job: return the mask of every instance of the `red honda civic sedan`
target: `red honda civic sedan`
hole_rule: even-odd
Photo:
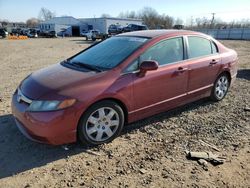
[[[34,141],[56,145],[74,142],[78,140],[84,144],[97,145],[111,141],[120,133],[124,125],[176,107],[208,96],[215,101],[221,101],[225,96],[230,86],[236,78],[237,70],[237,55],[235,51],[227,48],[211,37],[197,32],[178,30],[148,30],[121,34],[110,38],[102,42],[95,44],[62,62],[40,70],[33,73],[24,79],[15,92],[12,99],[12,110],[18,127],[23,134]]]

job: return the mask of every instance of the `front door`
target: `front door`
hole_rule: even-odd
[[[133,75],[134,89],[133,87],[134,106],[134,110],[129,113],[135,114],[139,114],[144,117],[155,114],[173,107],[177,106],[183,99],[186,94],[187,89],[188,73],[188,65],[183,61],[184,57],[183,48],[183,37],[177,37],[162,41],[158,43],[152,47],[146,50],[140,57],[140,62],[147,60],[156,60],[159,64],[159,68],[154,71],[148,71],[144,77],[140,77],[136,74]]]

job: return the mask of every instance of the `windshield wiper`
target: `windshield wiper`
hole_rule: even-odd
[[[96,71],[97,72],[102,72],[103,70],[97,66],[84,63],[80,62],[72,61],[74,62],[69,61],[71,62],[67,62],[71,65],[76,66],[80,68],[86,68],[90,70]]]

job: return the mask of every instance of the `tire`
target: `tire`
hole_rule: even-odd
[[[114,102],[109,100],[105,100],[94,104],[83,114],[79,122],[77,131],[78,139],[82,144],[92,145],[99,145],[105,143],[107,143],[111,141],[118,136],[123,128],[124,124],[124,113],[122,109],[118,104]]]
[[[230,84],[230,80],[228,75],[224,73],[222,73],[222,74],[218,76],[218,77],[214,83],[214,85],[210,96],[211,100],[216,101],[216,102],[222,100],[226,95],[228,91]]]

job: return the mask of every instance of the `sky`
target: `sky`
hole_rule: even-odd
[[[152,7],[160,14],[165,14],[177,18],[181,18],[185,22],[192,17],[194,18],[203,17],[212,18],[212,13],[216,13],[214,18],[220,18],[224,21],[228,22],[233,20],[250,19],[250,0],[121,0],[123,1],[115,0],[20,0],[0,0],[0,20],[7,19],[8,21],[17,22],[21,21],[23,22],[32,17],[38,18],[40,9],[44,7],[56,13],[56,16],[72,16],[76,18],[99,17],[104,13],[108,14],[114,17],[118,16],[120,12],[132,11],[136,11],[140,10],[144,7]]]

